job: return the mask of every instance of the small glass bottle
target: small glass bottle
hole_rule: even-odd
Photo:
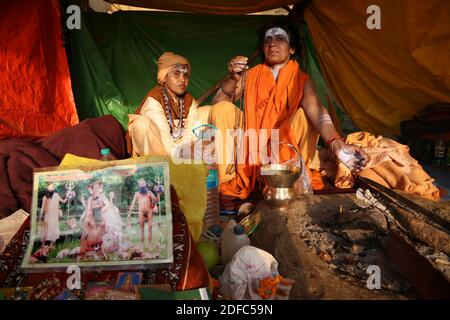
[[[204,220],[204,227],[208,228],[214,225],[219,225],[219,191],[218,170],[217,165],[213,164],[209,164],[211,165],[207,165],[208,175],[206,181],[207,203],[205,215]]]
[[[210,227],[219,225],[219,188],[218,169],[215,151],[209,147],[214,145],[215,131],[216,133],[217,128],[209,124],[206,124],[195,127],[192,131],[198,140],[196,142],[196,146],[200,146],[197,151],[194,151],[196,159],[203,159],[208,172],[206,179],[206,192],[207,200],[205,213],[203,221],[203,226],[204,230],[208,230]]]
[[[446,145],[446,151],[445,164],[446,168],[450,170],[450,140],[449,140]]]
[[[105,161],[109,161],[114,160],[110,153],[110,149],[108,148],[103,148],[103,150],[102,148],[100,152],[101,154],[101,159],[99,160]]]
[[[442,168],[444,167],[445,159],[445,145],[444,140],[442,135],[439,140],[436,140],[435,147],[434,157],[433,162],[433,166]]]
[[[431,165],[433,161],[434,151],[433,146],[433,142],[429,140],[425,142],[425,152],[422,156],[422,159],[423,163]]]

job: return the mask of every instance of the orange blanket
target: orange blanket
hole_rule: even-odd
[[[426,173],[416,160],[409,155],[409,148],[390,139],[387,139],[380,136],[376,137],[370,133],[364,132],[359,132],[348,135],[346,141],[347,143],[354,144],[364,148],[369,157],[369,161],[366,169],[360,173],[360,176],[365,177],[381,184],[389,188],[401,190],[405,191],[409,193],[416,194],[435,201],[439,200],[439,191],[437,187],[433,185],[434,180]],[[350,170],[340,163],[338,169],[335,180],[335,186],[342,188],[349,188],[353,186],[355,182]]]

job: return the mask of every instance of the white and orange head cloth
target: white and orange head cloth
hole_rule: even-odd
[[[160,57],[157,62],[158,68],[157,80],[160,85],[162,85],[167,74],[172,66],[179,64],[183,65],[187,65],[189,70],[189,72],[191,68],[190,63],[186,58],[180,55],[175,54],[171,52],[164,52]]]

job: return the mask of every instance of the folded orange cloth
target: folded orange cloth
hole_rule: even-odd
[[[312,177],[311,181],[313,189],[314,190],[321,190],[325,188],[325,186],[321,176],[320,171],[316,170],[310,170]]]
[[[365,170],[358,175],[372,180],[392,189],[396,189],[419,195],[432,200],[438,201],[440,197],[438,188],[433,185],[434,180],[427,174],[415,159],[410,156],[408,146],[399,143],[381,136],[375,136],[366,132],[357,132],[347,136],[346,143],[353,144],[362,147],[369,157],[369,161]],[[355,180],[349,169],[340,162],[335,180],[335,185],[340,188],[350,188],[355,184]]]

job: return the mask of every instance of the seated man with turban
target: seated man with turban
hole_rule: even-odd
[[[248,70],[246,57],[239,56],[232,59],[228,66],[230,77],[219,90],[213,102],[215,103],[210,112],[210,120],[220,131],[226,139],[222,146],[218,147],[220,152],[226,157],[225,162],[219,160],[219,168],[220,192],[224,195],[246,199],[256,186],[262,161],[261,150],[267,150],[274,140],[296,146],[308,167],[316,153],[316,145],[320,134],[324,141],[328,143],[334,154],[354,172],[360,172],[368,160],[363,150],[357,146],[345,143],[337,133],[327,111],[322,105],[317,97],[313,83],[293,58],[298,51],[298,36],[292,26],[282,23],[264,26],[260,39],[260,48],[264,62]],[[236,144],[237,139],[228,139],[230,129],[245,129],[246,137]],[[279,161],[283,162],[292,157],[286,148],[280,148]],[[258,141],[249,141],[250,131],[256,132],[259,136]],[[242,109],[238,109],[233,103],[239,100],[243,103]],[[260,134],[265,130],[265,136]],[[227,156],[234,153],[234,157]]]
[[[135,114],[129,115],[129,122],[128,129],[132,145],[132,156],[170,156],[179,155],[180,146],[193,143],[195,137],[192,131],[196,126],[207,123],[209,114],[209,107],[198,108],[195,100],[191,94],[187,92],[191,69],[190,63],[186,58],[166,51],[158,60],[158,73],[157,77],[158,85],[151,89],[144,99],[141,105],[137,110]]]

